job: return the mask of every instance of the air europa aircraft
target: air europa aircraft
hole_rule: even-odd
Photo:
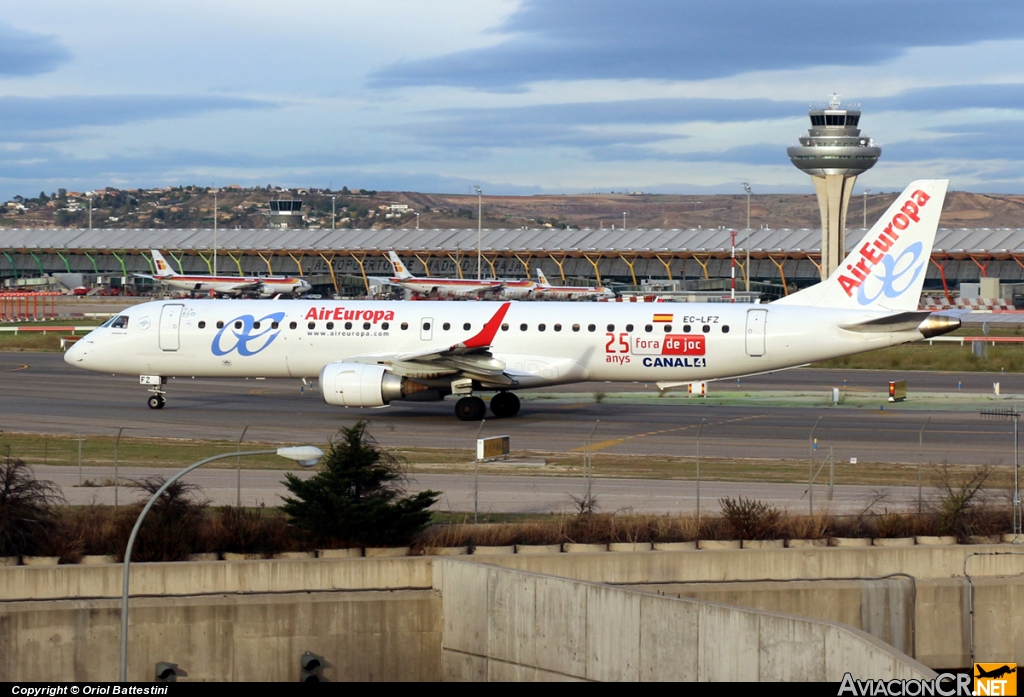
[[[69,364],[94,371],[139,375],[141,384],[150,386],[149,407],[163,408],[167,376],[318,378],[322,397],[329,404],[348,407],[378,407],[400,400],[438,400],[454,394],[456,415],[463,420],[483,419],[488,405],[477,395],[491,392],[490,411],[497,417],[515,416],[521,404],[514,391],[589,380],[673,383],[713,380],[773,371],[940,335],[960,326],[958,319],[917,310],[947,184],[946,180],[922,180],[910,184],[828,280],[767,305],[678,303],[644,304],[549,302],[345,302],[196,300],[153,302],[132,307],[83,338],[64,355]]]

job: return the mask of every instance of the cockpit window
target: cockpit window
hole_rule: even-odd
[[[122,329],[126,329],[128,326],[129,316],[118,316],[111,321],[110,326],[111,328]]]

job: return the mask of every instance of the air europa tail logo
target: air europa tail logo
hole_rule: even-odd
[[[901,232],[920,220],[920,210],[930,201],[930,196],[921,190],[916,190],[875,240],[864,243],[859,251],[859,260],[846,266],[846,271],[839,276],[838,281],[848,296],[852,297],[855,290],[860,289],[857,299],[860,304],[868,305],[883,294],[890,298],[898,297],[910,287],[923,269],[923,264],[918,264],[924,245],[918,242],[911,245],[895,258],[888,253],[899,238]],[[873,278],[877,278],[881,285],[877,292],[869,293],[864,284]],[[880,274],[873,272],[879,264],[884,271]],[[903,278],[910,272],[910,278]]]
[[[391,310],[350,310],[343,307],[330,308],[324,307],[311,307],[305,316],[305,320],[316,320],[355,321],[362,320],[377,323],[381,321],[394,321],[395,313]]]

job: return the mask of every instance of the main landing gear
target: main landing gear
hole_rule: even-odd
[[[460,398],[456,403],[455,408],[456,417],[463,421],[480,421],[486,416],[486,404],[481,398],[473,396]],[[520,411],[520,399],[512,393],[503,391],[496,394],[490,402],[491,411],[496,418],[505,418],[514,416]]]

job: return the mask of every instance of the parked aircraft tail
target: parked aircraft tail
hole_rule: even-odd
[[[917,310],[949,180],[920,180],[911,183],[853,249],[844,261],[825,281],[778,300],[774,304],[801,305],[848,309],[884,310],[896,312]]]
[[[547,280],[543,271],[539,268],[537,268],[537,273],[538,281],[539,285],[544,286],[548,286],[550,285]]]
[[[396,277],[402,279],[414,277],[413,276],[404,265],[398,256],[394,251],[389,251],[388,254],[389,258],[394,270]]]
[[[151,252],[153,258],[155,270],[156,272],[154,276],[156,278],[169,278],[177,275],[161,254],[160,252],[154,249]]]

